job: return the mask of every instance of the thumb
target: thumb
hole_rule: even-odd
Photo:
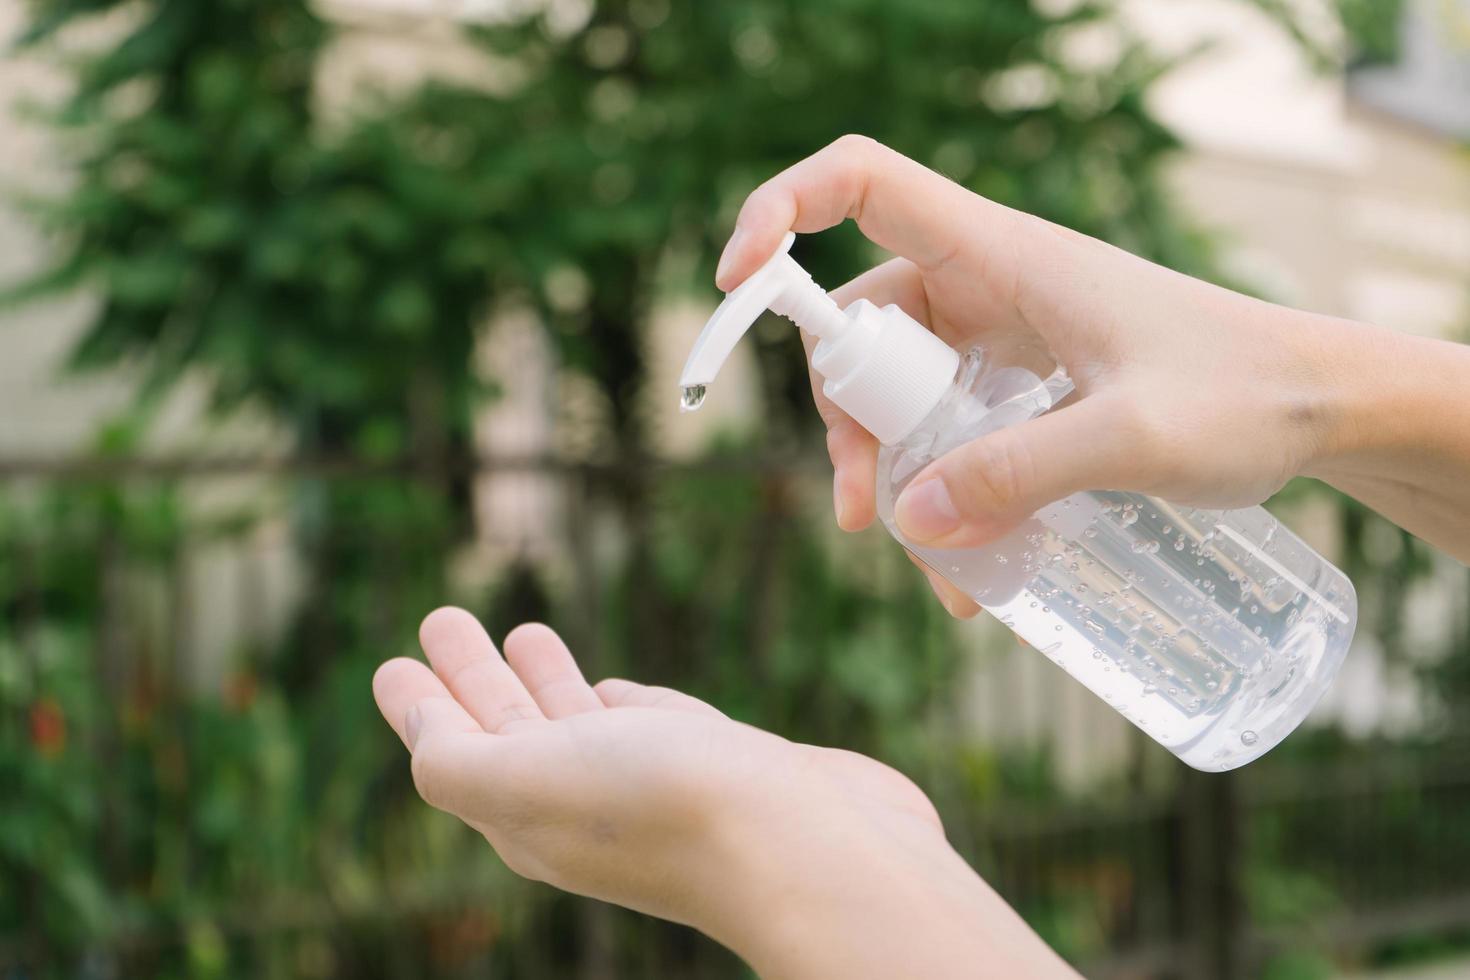
[[[956,448],[924,469],[902,493],[895,504],[895,519],[901,532],[913,543],[942,548],[974,547],[997,538],[1044,506],[1077,491],[1092,489],[1130,489],[1125,484],[1138,478],[1137,447],[1126,435],[1107,399],[1083,399],[1069,406],[1018,425],[990,433]]]

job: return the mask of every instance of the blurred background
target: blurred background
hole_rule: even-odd
[[[716,299],[712,266],[745,192],[846,131],[870,134],[981,192],[1191,273],[1287,303],[1455,339],[1470,321],[1470,3],[1460,0],[142,0],[0,0],[0,729],[0,977],[738,977],[746,968],[700,934],[514,879],[477,835],[417,801],[402,750],[375,713],[368,681],[377,662],[412,650],[419,617],[446,600],[477,610],[497,634],[530,617],[560,628],[594,677],[619,674],[683,688],[782,735],[876,754],[914,777],[937,802],[955,845],[1045,937],[1092,978],[1470,977],[1470,593],[1465,569],[1317,484],[1290,485],[1271,507],[1354,578],[1364,610],[1356,645],[1336,687],[1302,730],[1258,764],[1224,776],[1193,773],[992,621],[950,622],[885,534],[833,531],[829,471],[793,329],[764,323],[695,416],[677,413],[676,369]],[[849,227],[797,243],[816,280],[833,287],[877,258]]]

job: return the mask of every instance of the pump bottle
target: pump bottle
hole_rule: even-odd
[[[1199,510],[1134,493],[1106,490],[1077,493],[1043,508],[1000,539],[978,548],[936,549],[905,540],[893,517],[894,504],[902,490],[926,465],[961,444],[1050,411],[1072,392],[1072,382],[1059,366],[1042,377],[1027,366],[1000,363],[978,347],[961,355],[895,306],[877,307],[862,299],[841,310],[788,253],[795,236],[788,233],[777,253],[721,303],[694,344],[680,380],[685,410],[697,408],[725,360],[752,323],[769,308],[818,339],[810,359],[827,397],[880,440],[876,501],[883,525],[912,553],[1189,766],[1206,771],[1230,770],[1261,756],[1296,728],[1330,685],[1350,644],[1358,613],[1351,581],[1262,508]]]

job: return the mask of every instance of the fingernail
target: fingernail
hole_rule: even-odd
[[[719,283],[730,269],[739,244],[745,235],[745,231],[737,225],[722,253],[716,271],[716,282]]]
[[[837,523],[840,529],[844,527],[843,520],[844,509],[841,489],[840,472],[834,473],[833,490],[833,501],[834,511]]]
[[[409,750],[413,751],[419,736],[422,720],[421,711],[415,703],[407,712],[405,718],[405,737]]]
[[[957,529],[962,521],[942,478],[932,478],[906,489],[900,496],[895,507],[895,518],[900,529],[910,540],[927,541],[941,537]]]

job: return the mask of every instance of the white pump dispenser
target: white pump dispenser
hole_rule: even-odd
[[[776,253],[720,304],[697,339],[680,377],[685,410],[694,410],[702,402],[704,392],[742,336],[766,309],[783,315],[819,341],[812,354],[812,366],[824,379],[823,391],[829,399],[885,444],[902,440],[927,417],[954,382],[960,359],[958,353],[894,305],[879,308],[860,299],[843,311],[788,253],[796,236],[788,232]]]
[[[1328,688],[1353,636],[1357,610],[1353,587],[1345,576],[1261,507],[1224,511],[1186,507],[1136,493],[1105,490],[1079,492],[1045,507],[1000,538],[978,548],[942,549],[906,540],[895,522],[894,505],[902,491],[929,463],[964,443],[1055,409],[1073,389],[1061,368],[1044,379],[1023,366],[1003,364],[978,347],[962,356],[893,305],[880,309],[861,299],[842,311],[787,253],[795,236],[788,233],[776,254],[720,304],[693,347],[680,380],[685,410],[695,409],[738,340],[767,307],[818,338],[811,360],[828,398],[878,438],[877,511],[886,529],[918,558],[1186,763],[1201,770],[1235,769],[1262,754],[1292,732]]]

